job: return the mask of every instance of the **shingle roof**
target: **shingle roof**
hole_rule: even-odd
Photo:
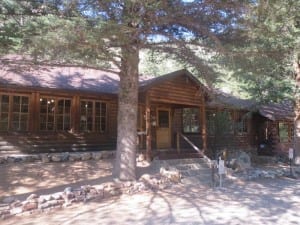
[[[207,104],[208,107],[226,107],[230,108],[241,109],[250,110],[254,108],[256,104],[256,102],[250,99],[242,99],[237,97],[223,92],[219,90],[212,90],[210,96],[210,100]]]
[[[272,103],[264,105],[259,107],[258,112],[263,116],[269,119],[274,121],[277,120],[288,120],[293,121],[295,117],[294,107],[291,101],[285,101],[281,103]]]
[[[89,68],[76,67],[36,65],[31,63],[20,63],[17,58],[10,57],[9,60],[5,59],[1,59],[0,80],[0,85],[14,85],[26,87],[38,87],[55,89],[76,90],[116,94],[118,91],[119,81],[119,77],[117,73],[108,72]]]
[[[118,93],[119,83],[119,76],[117,72],[114,73],[106,71],[89,68],[77,67],[41,65],[30,63],[19,56],[0,57],[0,86],[11,86],[32,87],[82,91],[112,94],[116,95]],[[207,94],[208,92],[210,101],[207,104],[208,107],[224,107],[249,110],[253,110],[257,104],[255,101],[247,99],[242,99],[218,90],[209,90],[203,85]],[[271,104],[260,106],[257,111],[263,116],[272,120],[278,120],[285,119],[292,120],[295,116],[292,104],[289,101],[281,104]],[[172,77],[184,74],[191,78],[197,85],[202,85],[195,77],[186,70],[181,70],[158,77],[148,76],[140,76],[140,90],[144,90]]]

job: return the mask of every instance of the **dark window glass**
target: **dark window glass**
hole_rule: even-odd
[[[186,133],[199,133],[200,131],[199,113],[199,109],[195,108],[184,108],[182,114],[183,132]]]

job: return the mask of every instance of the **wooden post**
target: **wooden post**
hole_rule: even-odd
[[[40,111],[40,93],[38,92],[33,92],[31,96],[32,99],[31,100],[32,105],[31,108],[31,119],[30,124],[29,131],[34,132],[38,131],[39,129],[40,117],[39,119]]]
[[[73,132],[77,132],[79,131],[80,123],[80,97],[77,95],[72,98],[71,111],[71,129]]]
[[[149,161],[151,161],[152,153],[152,148],[151,144],[152,140],[151,129],[151,111],[149,98],[147,93],[146,95],[146,105],[145,109],[146,115],[146,159]]]
[[[180,138],[179,131],[177,131],[176,135],[177,149],[178,155],[180,152]]]
[[[201,125],[202,129],[202,133],[201,131],[202,136],[203,150],[206,151],[207,149],[207,135],[206,130],[207,132],[206,125],[206,118],[205,101],[204,96],[203,94],[202,101],[202,105],[200,106],[201,118],[201,122],[200,122],[202,126]]]

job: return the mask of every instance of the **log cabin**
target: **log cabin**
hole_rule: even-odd
[[[0,132],[1,154],[16,152],[31,153],[87,151],[116,150],[119,76],[115,73],[83,67],[35,64],[18,56],[10,56],[1,58],[0,83]],[[208,90],[199,80],[186,70],[180,70],[175,72],[158,77],[146,76],[140,76],[137,135],[137,142],[139,151],[145,152],[152,157],[156,155],[169,158],[179,154],[183,156],[189,154],[200,155],[204,152],[213,158],[212,149],[254,149],[258,146],[257,134],[252,115],[253,102],[236,98],[221,92],[213,92]],[[226,112],[226,119],[230,128],[220,134],[220,128],[215,121],[219,112]]]
[[[284,101],[281,103],[271,103],[260,106],[257,111],[254,115],[253,119],[253,123],[257,125],[255,133],[258,145],[258,155],[283,155],[287,156],[289,148],[293,148],[294,130],[294,120],[295,116],[294,107],[291,101]]]

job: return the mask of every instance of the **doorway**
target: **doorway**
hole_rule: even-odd
[[[170,109],[168,108],[161,108],[157,109],[157,121],[156,136],[157,148],[160,149],[167,149],[171,148],[171,132],[170,113]]]

